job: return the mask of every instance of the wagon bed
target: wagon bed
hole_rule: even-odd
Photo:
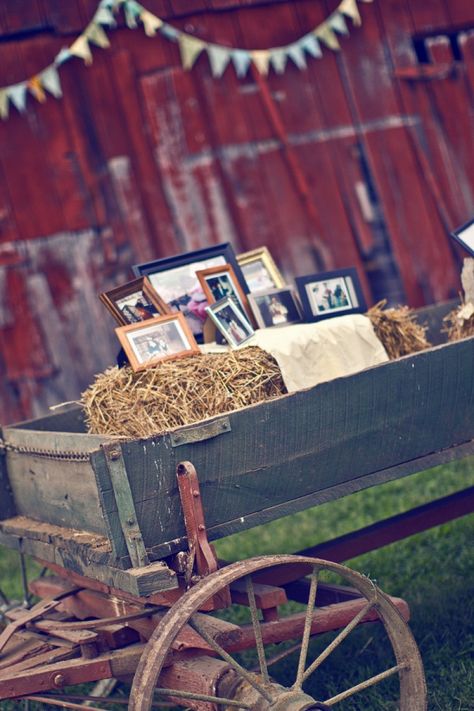
[[[208,539],[216,539],[347,494],[474,453],[474,337],[456,343],[446,344],[302,391],[147,439],[130,440],[86,434],[81,409],[74,407],[41,419],[4,428],[0,475],[0,542],[41,560],[53,574],[30,583],[30,591],[42,599],[32,610],[13,609],[6,613],[11,623],[0,633],[0,699],[22,696],[71,708],[88,708],[65,698],[63,687],[96,680],[133,678],[128,711],[149,711],[157,697],[199,711],[239,708],[254,711],[305,711],[329,708],[397,675],[400,711],[426,711],[426,689],[420,655],[406,622],[409,616],[406,601],[388,597],[369,579],[336,563],[474,510],[474,487],[293,555],[261,557],[228,565],[218,561]],[[324,688],[324,676],[306,692],[303,687],[319,666],[358,624],[373,621],[383,624],[396,664],[333,695]],[[299,653],[296,682],[280,684],[268,670],[276,661],[267,656],[277,643],[277,658]],[[233,624],[214,614],[233,605],[249,607],[251,624]],[[341,631],[310,664],[310,638],[335,630]],[[422,311],[436,337],[448,305]],[[249,670],[242,667],[234,655],[255,647],[259,666]],[[62,696],[36,696],[47,690],[58,690]],[[285,603],[307,606],[300,613]],[[345,585],[334,585],[335,574]]]
[[[133,594],[146,595],[177,586],[176,575],[163,560],[187,547],[186,529],[175,472],[179,462],[191,461],[198,475],[208,539],[220,538],[347,494],[474,453],[474,338],[453,343],[445,344],[364,371],[148,439],[130,440],[86,434],[80,407],[3,429],[5,456],[0,458],[3,495],[0,505],[0,543]],[[447,306],[423,310],[423,318],[429,318],[433,334],[439,334],[441,318]],[[458,504],[464,514],[472,499],[467,494],[449,505],[455,516]]]

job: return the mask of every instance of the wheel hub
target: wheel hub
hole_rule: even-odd
[[[251,707],[253,711],[329,711],[329,707],[321,702],[319,702],[299,689],[289,689],[276,683],[264,686],[274,701],[270,702],[263,698],[251,685],[244,681],[239,681],[237,686],[232,689],[226,688],[226,695]],[[224,708],[228,711],[233,711],[230,706]]]
[[[326,705],[318,702],[300,690],[289,690],[279,694],[274,703],[268,708],[272,711],[314,711],[328,709],[330,708]]]

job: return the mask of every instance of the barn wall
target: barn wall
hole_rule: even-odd
[[[130,264],[230,239],[238,252],[267,243],[288,278],[324,268],[358,266],[370,301],[385,296],[414,306],[456,295],[461,251],[449,240],[448,231],[474,214],[474,8],[471,0],[382,0],[360,6],[364,24],[342,40],[342,53],[324,52],[323,60],[309,60],[306,72],[290,65],[282,76],[236,78],[233,68],[215,80],[203,55],[190,73],[182,70],[177,47],[161,37],[147,38],[142,31],[120,28],[109,33],[111,49],[95,49],[91,68],[76,59],[59,68],[64,96],[41,105],[30,97],[26,114],[20,116],[13,108],[9,120],[0,124],[0,421],[9,422],[41,413],[52,403],[77,398],[96,373],[114,361],[117,347],[111,319],[95,295],[130,278]],[[147,0],[143,4],[155,14],[204,39],[233,46],[264,47],[288,44],[312,28],[337,6],[336,0],[259,1],[239,0]],[[80,33],[94,13],[96,0],[8,0],[0,7],[0,84],[7,85],[24,79],[49,64],[59,49]]]

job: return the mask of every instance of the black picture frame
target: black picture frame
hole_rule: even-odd
[[[232,266],[237,279],[244,293],[247,294],[249,290],[239,265],[233,248],[230,243],[222,243],[209,247],[138,264],[131,266],[134,276],[147,276],[156,292],[170,307],[174,311],[183,311],[195,337],[198,343],[203,343],[203,327],[204,321],[207,316],[205,309],[208,304],[195,272],[208,268],[228,264]],[[201,303],[192,305],[192,310],[186,307],[193,299],[191,295],[199,296],[199,292],[203,293]],[[179,285],[179,279],[184,277],[187,284],[187,289]]]
[[[451,232],[451,236],[461,245],[463,246],[472,257],[474,257],[474,218],[473,218]]]
[[[289,286],[282,288],[275,288],[257,291],[249,294],[248,299],[254,314],[256,322],[259,328],[282,327],[302,322],[301,307],[295,290]]]
[[[367,312],[367,306],[356,268],[351,267],[344,269],[297,277],[295,281],[302,304],[304,320],[308,322],[318,321],[339,316]]]

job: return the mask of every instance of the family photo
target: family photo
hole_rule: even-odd
[[[134,323],[149,319],[159,315],[159,312],[152,302],[148,299],[141,290],[122,299],[118,299],[116,302],[117,307],[119,308],[125,319],[129,323]]]
[[[348,279],[340,277],[311,285],[310,290],[312,301],[318,312],[332,311],[332,312],[352,309],[354,305],[351,298]]]

